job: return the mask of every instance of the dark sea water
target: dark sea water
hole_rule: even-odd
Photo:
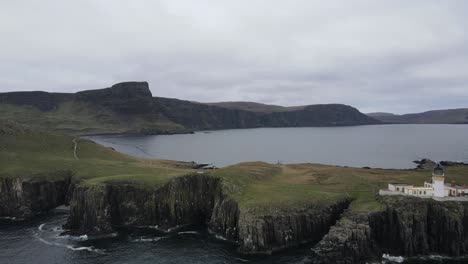
[[[93,140],[134,156],[212,163],[217,166],[224,166],[244,161],[260,160],[270,162],[280,161],[286,163],[307,162],[354,166],[365,166],[391,168],[414,168],[413,160],[425,157],[438,160],[468,161],[468,125],[388,125],[386,126],[371,126],[328,128],[288,128],[232,130],[203,132],[187,135],[125,137],[107,136],[92,137]],[[16,222],[8,220],[0,220],[0,264],[7,263],[24,264],[28,263],[47,264],[51,263],[80,264],[133,263],[137,264],[156,263],[201,263],[205,264],[218,263],[270,263],[274,264],[295,263],[303,263],[308,259],[311,245],[305,245],[301,248],[272,256],[255,258],[239,255],[232,244],[220,240],[204,231],[186,230],[182,233],[164,234],[121,230],[115,237],[97,240],[88,240],[84,237],[74,237],[60,236],[63,231],[61,227],[65,222],[68,214],[54,212],[27,222]],[[468,263],[468,258],[453,259],[434,256],[426,256],[421,258],[406,259],[404,263],[420,264],[447,263]],[[394,263],[389,260],[381,263]]]
[[[216,264],[220,263],[229,264],[245,263],[274,264],[295,264],[308,263],[310,245],[304,245],[302,248],[271,256],[255,257],[242,256],[237,253],[234,245],[218,239],[204,231],[188,230],[171,234],[163,234],[122,230],[115,237],[96,240],[88,240],[84,237],[61,236],[62,228],[68,214],[53,212],[28,222],[17,222],[6,220],[0,220],[0,263],[5,264],[127,264],[173,263]],[[415,264],[455,264],[468,263],[468,258],[462,258],[456,259],[437,256],[418,257],[406,260],[402,263]],[[385,260],[377,263],[389,264],[394,262]]]
[[[468,161],[468,125],[379,125],[371,126],[308,128],[267,128],[209,131],[180,135],[136,136],[97,136],[89,138],[97,142],[133,156],[208,163],[221,167],[247,161],[264,161],[272,163],[280,162],[285,163],[299,163],[306,162],[359,167],[400,168],[415,168],[414,159],[429,158],[435,160]]]
[[[121,230],[115,237],[96,240],[88,240],[84,237],[60,236],[63,231],[61,227],[66,221],[67,214],[54,212],[28,222],[14,222],[6,220],[0,220],[0,263],[31,264],[97,264],[126,263],[132,264],[161,263],[192,263],[199,264],[222,263],[230,264],[241,263],[260,263],[264,264],[271,263],[303,263],[310,248],[305,246],[301,249],[294,250],[287,253],[268,257],[251,257],[239,255],[236,251],[235,245],[219,239],[205,231],[185,230],[171,234],[167,234]]]

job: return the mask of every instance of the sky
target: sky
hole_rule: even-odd
[[[325,1],[305,0],[276,1],[272,0],[200,0],[194,1],[172,0],[163,1],[149,0],[82,0],[78,1],[50,0],[0,0],[0,92],[41,90],[52,92],[71,92],[108,87],[116,83],[126,81],[148,81],[153,95],[205,102],[232,101],[250,101],[288,106],[325,103],[342,103],[354,106],[363,112],[377,112],[408,113],[436,109],[468,107],[468,0],[329,0]]]

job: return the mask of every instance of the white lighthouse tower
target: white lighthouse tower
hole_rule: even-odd
[[[437,164],[437,165],[434,169],[432,174],[433,192],[433,196],[436,197],[444,197],[445,195],[444,172],[444,171],[443,167],[439,164]]]

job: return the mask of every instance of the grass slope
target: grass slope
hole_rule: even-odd
[[[21,133],[0,135],[0,177],[42,177],[48,175],[60,175],[53,172],[62,171],[71,171],[77,179],[82,180],[89,184],[95,184],[109,182],[120,182],[140,184],[150,187],[163,183],[174,177],[191,173],[192,171],[184,168],[183,164],[167,161],[139,159],[127,156],[87,140],[78,140],[77,156],[79,160],[75,159],[73,152],[74,146],[73,137],[61,134],[27,132]]]
[[[231,166],[207,173],[222,178],[226,190],[231,197],[237,201],[243,210],[253,210],[257,212],[268,212],[293,207],[302,207],[311,203],[332,201],[346,197],[353,197],[352,209],[358,211],[380,210],[381,206],[374,198],[379,188],[385,188],[389,182],[402,182],[418,185],[431,178],[431,170],[398,170],[366,169],[330,166],[317,164],[298,164],[276,165],[260,162],[249,162]],[[40,178],[61,177],[60,171],[71,171],[76,179],[91,185],[106,183],[129,183],[151,188],[162,184],[175,177],[195,173],[186,164],[172,161],[154,160],[133,158],[87,140],[78,139],[78,160],[73,156],[74,148],[73,137],[56,133],[42,133],[34,132],[21,126],[17,128],[11,124],[3,125],[4,129],[0,129],[0,177],[35,177]],[[468,183],[468,166],[447,167],[446,174],[447,181],[455,181],[461,184]]]
[[[431,181],[431,170],[399,170],[367,169],[331,166],[316,164],[298,164],[276,165],[259,162],[252,163],[243,163],[227,167],[214,172],[216,176],[224,178],[229,191],[234,198],[239,201],[241,208],[253,209],[257,210],[285,208],[293,206],[301,206],[316,201],[330,201],[345,197],[355,198],[350,208],[357,211],[372,211],[381,209],[381,205],[376,201],[376,195],[379,189],[387,188],[389,182],[402,182],[417,185],[423,185],[424,181]],[[447,168],[447,181],[454,181],[461,184],[468,183],[468,167],[458,166]]]
[[[77,101],[67,101],[59,104],[55,109],[47,111],[42,111],[33,106],[21,106],[9,104],[0,104],[1,119],[6,120],[14,120],[18,122],[26,124],[35,129],[50,130],[74,134],[101,134],[132,133],[139,133],[144,128],[154,131],[167,131],[171,132],[184,131],[184,127],[167,120],[160,118],[156,122],[151,122],[143,117],[134,116],[128,117],[116,113],[104,107],[94,104]]]

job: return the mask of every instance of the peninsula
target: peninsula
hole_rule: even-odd
[[[2,122],[0,132],[0,217],[29,218],[64,204],[70,206],[70,213],[66,228],[69,233],[79,235],[86,234],[90,237],[101,237],[114,232],[116,227],[148,228],[168,232],[188,226],[199,228],[206,226],[214,233],[236,244],[242,254],[270,254],[306,243],[311,247],[311,258],[318,263],[358,263],[380,258],[385,253],[412,255],[436,253],[457,256],[467,254],[468,202],[439,202],[434,200],[400,196],[382,197],[377,195],[378,190],[386,187],[389,182],[403,182],[414,185],[431,178],[431,169],[391,170],[339,167],[314,164],[291,164],[285,165],[256,162],[243,163],[212,171],[193,170],[191,164],[171,161],[133,158],[87,140],[55,132],[40,132],[14,122]],[[464,182],[468,174],[468,166],[456,165],[447,168],[447,175],[459,182]]]

